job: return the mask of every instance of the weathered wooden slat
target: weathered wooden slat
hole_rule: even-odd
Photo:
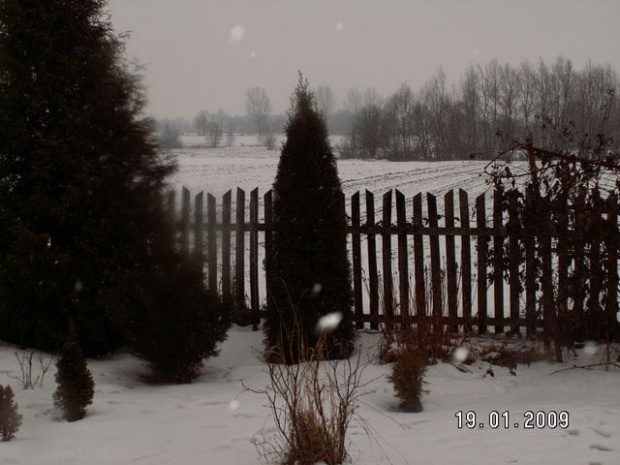
[[[174,220],[177,218],[176,205],[176,190],[172,190],[167,193],[166,199],[166,203],[165,207],[170,218]]]
[[[222,290],[222,297],[225,308],[230,308],[233,302],[232,293],[231,259],[231,228],[230,230],[232,211],[232,193],[229,189],[223,196],[222,219]]]
[[[250,301],[252,316],[253,329],[257,330],[260,323],[260,302],[258,280],[258,232],[256,227],[258,223],[258,188],[254,188],[250,194]]]
[[[478,327],[478,332],[483,335],[487,330],[487,325],[485,322],[488,316],[487,300],[487,276],[488,236],[478,236],[477,243],[477,298],[478,316],[480,323]],[[486,229],[486,202],[485,195],[483,194],[476,198],[476,211],[477,227],[480,229]]]
[[[395,190],[397,218],[397,226],[399,230],[398,239],[398,262],[399,284],[399,303],[401,318],[401,322],[406,328],[409,324],[409,258],[407,240],[407,236],[405,232],[407,222],[406,213],[406,200],[404,195],[401,191]]]
[[[273,226],[273,198],[272,191],[270,190],[264,194],[264,199],[265,237],[265,257],[270,257],[273,249],[273,234],[272,230]],[[265,262],[266,290],[266,300],[269,306],[271,300],[271,296],[270,285],[271,281],[270,276],[269,263],[267,259]]]
[[[533,222],[535,209],[538,203],[536,192],[529,187],[526,192],[524,220],[525,224],[525,228],[523,236],[525,241],[525,264],[526,268],[525,283],[526,313],[526,334],[528,338],[533,338],[536,334],[537,308],[537,280],[538,270],[536,256],[536,230]]]
[[[181,247],[181,252],[185,257],[189,257],[190,231],[190,192],[187,188],[183,187],[182,190],[182,212]]]
[[[618,285],[619,281],[618,270],[618,240],[619,236],[618,227],[618,197],[615,193],[611,193],[606,202],[606,207],[608,214],[607,220],[605,225],[606,237],[605,241],[606,249],[606,261],[605,265],[606,271],[606,290],[606,306],[605,311],[612,322],[617,317],[618,309]]]
[[[464,328],[467,333],[471,330],[471,325],[470,321],[472,316],[472,293],[471,270],[471,244],[469,236],[463,235],[461,238],[461,272],[462,294],[462,300],[463,316],[465,323]],[[470,226],[469,200],[467,192],[460,188],[459,193],[459,207],[460,221],[463,229],[468,230]]]
[[[520,260],[520,244],[521,230],[519,225],[518,200],[517,191],[511,191],[509,194],[509,266],[510,303],[510,330],[512,334],[520,334],[520,330],[518,323],[520,308],[520,290],[521,286],[519,270]]]
[[[495,331],[496,334],[504,332],[504,321],[505,316],[504,311],[504,263],[503,257],[504,253],[504,239],[502,235],[494,234],[493,243],[493,276],[494,292],[494,316],[496,320]],[[493,199],[493,222],[494,230],[498,231],[503,228],[502,192],[498,189],[495,189]]]
[[[557,217],[557,227],[556,234],[558,238],[556,243],[557,255],[557,273],[558,277],[557,286],[557,297],[556,304],[557,314],[560,321],[564,321],[567,315],[568,309],[568,279],[570,263],[571,261],[569,248],[568,213],[568,198],[561,199],[557,198],[555,204],[555,214]]]
[[[440,257],[440,250],[439,235],[435,234],[431,234],[430,239],[431,271],[431,284],[432,306],[432,313],[434,321],[443,315],[442,286],[442,273]],[[436,229],[438,225],[437,201],[435,196],[427,193],[428,215],[429,225],[432,231]]]
[[[204,247],[203,240],[203,235],[204,231],[203,224],[203,208],[204,198],[203,192],[201,192],[195,196],[194,205],[194,248],[193,253],[195,266],[199,273],[204,277],[204,270],[203,263],[204,265],[203,248]]]
[[[392,269],[392,258],[391,235],[385,232],[382,236],[382,248],[383,288],[384,297],[383,306],[383,313],[391,320],[393,320],[394,310],[393,280]],[[391,225],[392,219],[392,191],[390,190],[383,195],[383,226]]]
[[[539,251],[542,263],[542,269],[541,282],[542,292],[543,318],[545,322],[543,335],[545,347],[549,350],[550,346],[551,338],[557,335],[556,315],[554,306],[553,283],[552,250],[552,238],[548,235],[541,232],[548,231],[552,228],[551,219],[544,215],[540,220],[543,226],[538,238],[539,246]],[[542,211],[549,211],[548,198],[539,198],[542,206]]]
[[[368,262],[369,272],[369,292],[371,323],[371,329],[378,329],[378,314],[379,302],[378,281],[377,258],[375,235],[370,233],[367,237]],[[368,189],[365,194],[366,202],[366,221],[368,225],[375,225],[375,213],[374,196]]]
[[[361,237],[359,233],[352,233],[352,247],[353,269],[353,285],[355,312],[356,326],[359,329],[363,328],[363,304],[362,273]],[[361,222],[360,205],[360,193],[356,192],[351,198],[351,210],[352,226],[359,227]]]
[[[603,275],[603,270],[601,253],[602,243],[601,239],[602,225],[601,216],[603,212],[603,201],[597,191],[592,192],[592,205],[590,214],[587,216],[590,221],[596,221],[596,224],[590,226],[590,230],[594,232],[589,236],[590,240],[589,267],[589,276],[599,277]],[[587,305],[590,312],[597,312],[602,310],[601,301],[601,295],[603,288],[601,279],[589,279],[589,296]]]
[[[241,189],[237,187],[236,200],[236,223],[235,246],[235,305],[238,310],[246,307],[245,299],[245,192]]]
[[[447,304],[449,320],[453,322],[449,326],[452,331],[458,331],[456,323],[458,308],[458,293],[457,270],[455,244],[455,236],[445,236],[446,250],[446,267],[447,289]],[[454,210],[454,191],[448,191],[444,197],[444,204],[445,226],[449,228],[454,226],[455,221]]]
[[[584,231],[587,231],[587,225],[585,192],[575,198],[574,205],[575,212],[574,216],[573,233],[575,236],[576,243],[584,244],[584,247],[574,247],[574,269],[572,279],[574,288],[573,299],[573,306],[572,310],[579,319],[583,311],[586,298],[586,288],[587,274],[585,264],[586,248],[587,240]]]
[[[424,317],[427,316],[426,305],[426,296],[424,254],[424,236],[417,233],[414,237],[414,264],[415,286],[415,315]],[[421,227],[423,223],[422,202],[422,194],[417,194],[413,200],[413,223],[414,227]]]
[[[216,200],[214,196],[208,193],[207,198],[207,219],[208,223],[207,244],[207,248],[208,254],[207,258],[208,262],[208,286],[210,290],[217,290],[218,286],[217,242],[216,219]]]

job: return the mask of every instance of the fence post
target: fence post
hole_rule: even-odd
[[[245,192],[241,189],[237,187],[236,204],[236,218],[235,237],[236,241],[235,258],[235,306],[237,310],[243,310],[246,308],[245,299]]]
[[[451,190],[444,195],[444,200],[446,235],[445,237],[446,249],[447,283],[447,301],[449,326],[452,331],[458,331],[457,319],[458,315],[458,293],[457,272],[454,228],[455,224],[454,209],[454,192]]]
[[[250,194],[250,301],[252,316],[253,329],[255,332],[260,324],[260,304],[258,280],[258,232],[257,228],[258,220],[258,188],[254,188]]]
[[[478,317],[480,322],[478,328],[479,335],[487,332],[487,326],[486,321],[488,313],[487,306],[487,245],[488,237],[483,233],[486,228],[486,204],[485,195],[483,194],[476,199],[476,210],[477,228],[479,231],[477,239],[477,283]]]
[[[442,274],[440,258],[440,249],[438,227],[438,218],[436,197],[428,192],[427,196],[429,227],[431,263],[431,275],[432,313],[435,325],[443,321],[442,282],[441,276]]]
[[[520,293],[520,276],[519,272],[520,256],[519,239],[521,236],[521,229],[519,224],[518,201],[516,189],[509,192],[509,226],[508,230],[509,240],[509,267],[510,305],[511,333],[520,335],[519,311]]]
[[[413,216],[414,238],[414,263],[415,285],[415,299],[416,307],[415,311],[417,318],[418,324],[424,324],[427,313],[426,310],[426,299],[424,253],[424,240],[421,230],[423,226],[422,209],[422,194],[417,194],[413,200]]]
[[[398,261],[399,283],[399,296],[401,320],[402,325],[408,327],[410,323],[409,314],[409,277],[407,236],[406,201],[404,194],[398,190],[395,191],[396,201],[398,237]]]
[[[361,242],[360,227],[361,223],[360,206],[360,193],[356,192],[351,198],[352,236],[353,279],[354,302],[356,326],[358,330],[363,328],[363,321],[362,280],[361,247]]]
[[[271,305],[271,293],[270,289],[271,277],[268,257],[271,256],[273,249],[273,198],[272,191],[270,190],[264,194],[264,198],[265,238],[265,254],[266,258],[265,262],[266,288],[266,296],[267,306]]]
[[[232,193],[230,189],[223,195],[222,226],[222,292],[223,303],[226,308],[230,309],[233,301],[232,297],[231,280],[231,239]]]
[[[537,290],[537,276],[536,245],[537,236],[536,232],[540,219],[534,216],[539,203],[538,196],[538,192],[534,191],[532,187],[528,187],[526,191],[525,205],[523,214],[524,228],[523,235],[525,243],[525,250],[526,274],[525,278],[526,310],[526,334],[529,339],[536,335],[536,324],[537,314],[536,310]]]
[[[495,329],[495,334],[504,333],[504,279],[503,275],[504,265],[503,259],[504,253],[503,249],[504,243],[504,238],[502,234],[503,226],[503,191],[497,188],[494,190],[493,203],[493,220],[494,238],[493,243],[494,259],[494,276],[493,280],[494,286],[494,307]]]
[[[606,294],[606,306],[605,310],[610,321],[616,321],[618,310],[618,285],[619,281],[618,272],[618,200],[616,193],[611,193],[607,200],[607,219],[609,226],[605,228],[607,235],[606,239],[607,257],[606,269],[607,273]]]
[[[183,256],[188,257],[189,255],[190,217],[190,193],[187,188],[183,187],[182,190],[182,222],[181,245],[181,252]]]
[[[383,195],[383,220],[382,225],[384,229],[382,236],[382,257],[383,273],[384,295],[384,307],[383,312],[386,319],[386,324],[390,326],[393,321],[394,308],[393,307],[394,300],[393,295],[393,286],[391,246],[391,233],[389,230],[392,220],[392,191],[390,190]]]
[[[370,325],[371,329],[378,329],[378,308],[379,304],[378,283],[377,260],[376,246],[374,229],[375,221],[374,195],[367,189],[365,194],[366,200],[366,224],[368,228],[367,241],[369,272],[369,287],[370,309]]]
[[[462,291],[462,303],[465,333],[471,330],[472,303],[471,260],[471,250],[469,201],[467,192],[459,188],[459,210],[461,225],[463,232],[461,236],[461,269]]]
[[[218,282],[217,271],[217,233],[216,228],[217,224],[216,215],[216,200],[214,196],[208,193],[207,199],[208,237],[207,235],[208,247],[208,286],[210,290],[217,290]]]
[[[203,192],[201,192],[195,196],[194,207],[194,261],[196,268],[199,272],[202,279],[204,279],[203,248]]]

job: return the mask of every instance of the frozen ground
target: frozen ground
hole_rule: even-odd
[[[424,412],[416,414],[399,413],[391,385],[386,381],[389,365],[370,364],[365,372],[365,380],[371,380],[350,430],[350,450],[354,463],[362,465],[389,464],[462,465],[539,464],[617,465],[620,461],[620,371],[606,371],[602,368],[553,372],[576,363],[585,364],[600,360],[603,354],[585,350],[565,364],[542,362],[518,367],[514,377],[506,368],[494,367],[495,376],[484,376],[490,364],[479,362],[468,367],[472,372],[464,373],[447,363],[430,366],[426,380],[429,392],[424,398]],[[14,347],[0,345],[0,383],[13,385],[24,424],[13,441],[0,444],[0,464],[5,465],[101,465],[210,464],[249,465],[261,462],[251,439],[261,428],[272,426],[264,396],[246,391],[242,383],[255,390],[267,386],[267,376],[257,351],[261,350],[262,333],[234,326],[218,357],[207,361],[201,377],[192,384],[177,386],[153,386],[142,383],[140,376],[147,371],[143,363],[124,353],[103,360],[89,361],[96,385],[95,398],[86,418],[73,424],[59,421],[53,408],[54,368],[47,374],[42,388],[23,390],[14,378],[20,374]],[[569,427],[524,429],[526,412],[568,412]],[[361,340],[364,357],[371,355],[378,345],[378,334],[363,334]],[[492,429],[489,423],[492,411],[510,413],[509,426]],[[476,412],[476,427],[459,429],[455,413]],[[371,428],[371,437],[367,435],[364,424]]]
[[[490,364],[478,362],[468,368],[472,371],[464,374],[448,363],[429,367],[427,378],[429,393],[424,399],[424,413],[407,414],[396,411],[397,401],[385,376],[390,365],[370,364],[364,378],[371,381],[350,430],[350,450],[354,462],[363,465],[388,464],[462,465],[537,464],[619,465],[620,461],[620,370],[605,371],[601,366],[590,370],[570,370],[552,374],[555,370],[601,361],[602,353],[583,349],[577,359],[571,358],[564,365],[542,362],[517,368],[515,377],[506,368],[494,367],[495,376],[484,376]],[[0,465],[177,465],[212,464],[247,465],[259,463],[259,456],[250,439],[262,428],[272,426],[265,397],[245,390],[242,383],[255,390],[267,386],[267,376],[259,355],[262,345],[262,333],[233,327],[219,357],[207,361],[201,377],[192,384],[179,386],[153,386],[142,383],[141,376],[147,369],[142,362],[125,353],[89,362],[96,385],[95,399],[86,418],[76,424],[59,421],[53,408],[54,368],[47,374],[42,389],[24,390],[19,387],[20,368],[13,347],[0,344],[0,383],[13,386],[24,422],[14,441],[0,444]],[[347,195],[367,188],[378,192],[397,187],[408,195],[428,191],[441,193],[450,188],[463,187],[476,194],[487,189],[482,171],[485,162],[406,163],[339,161],[339,169]],[[237,147],[212,150],[192,148],[177,151],[182,168],[172,183],[220,195],[234,187],[269,189],[273,181],[279,153],[241,144]],[[569,427],[524,428],[526,412],[568,412]],[[456,412],[476,412],[476,428],[458,428]],[[509,427],[490,428],[491,412],[510,413]],[[363,355],[377,349],[378,335],[362,333]]]

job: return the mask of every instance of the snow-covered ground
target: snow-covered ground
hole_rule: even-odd
[[[477,361],[466,374],[445,362],[429,368],[426,379],[429,392],[424,399],[424,413],[408,414],[397,411],[398,402],[386,377],[391,366],[370,363],[363,377],[371,381],[350,430],[350,451],[354,462],[363,465],[388,464],[484,465],[513,464],[595,464],[616,465],[620,463],[620,369],[606,371],[601,366],[588,370],[575,369],[552,374],[555,370],[599,362],[604,354],[589,347],[563,364],[543,362],[519,366],[514,377],[507,368],[494,367],[494,376],[485,376],[490,364]],[[143,383],[141,376],[148,370],[144,363],[123,352],[106,359],[89,361],[96,385],[95,398],[86,418],[76,423],[59,422],[53,408],[54,367],[48,372],[41,389],[23,390],[16,379],[21,374],[14,347],[0,344],[0,383],[12,385],[24,420],[15,440],[0,444],[0,465],[101,465],[210,464],[247,465],[259,463],[259,456],[250,439],[271,422],[266,398],[243,388],[262,389],[269,383],[261,357],[263,333],[233,326],[219,356],[206,362],[201,378],[186,386],[154,386]],[[407,163],[344,161],[337,162],[346,194],[369,188],[377,193],[397,187],[408,195],[428,191],[439,193],[460,186],[475,194],[487,190],[482,162]],[[171,184],[220,195],[234,187],[269,189],[275,174],[279,152],[239,143],[237,147],[212,149],[188,148],[176,151],[181,167]],[[554,413],[567,412],[569,427],[535,427],[526,430],[526,412],[544,412],[545,418],[554,419]],[[379,346],[379,335],[363,333],[360,340],[365,358]],[[477,414],[475,428],[458,427],[458,412]],[[503,424],[494,430],[489,423],[496,418],[495,411]],[[504,412],[509,412],[509,427],[503,426]]]
[[[364,373],[364,380],[371,380],[349,431],[350,449],[353,462],[362,465],[391,464],[463,465],[534,464],[596,464],[615,465],[620,463],[620,370],[606,371],[601,367],[585,370],[570,370],[552,374],[555,370],[600,361],[602,354],[584,348],[577,359],[571,358],[565,365],[542,362],[519,366],[514,377],[507,368],[493,367],[494,377],[485,374],[490,364],[476,361],[465,374],[446,362],[428,368],[424,412],[415,414],[399,413],[392,387],[385,378],[391,366],[371,363]],[[262,333],[233,326],[220,356],[207,361],[201,377],[191,384],[176,386],[154,386],[143,383],[140,376],[148,370],[143,363],[124,352],[103,360],[89,360],[96,386],[94,402],[83,420],[73,423],[59,421],[53,407],[54,366],[47,375],[41,389],[23,390],[14,378],[20,374],[14,347],[0,345],[0,383],[13,385],[24,423],[13,441],[0,444],[0,464],[5,465],[98,465],[212,464],[247,465],[260,463],[260,458],[250,439],[263,428],[272,426],[264,395],[247,391],[244,387],[261,390],[269,383],[259,353],[262,349]],[[543,412],[552,418],[554,413],[567,412],[569,427],[541,427],[525,428],[528,412]],[[360,339],[365,360],[379,345],[379,335],[363,333]],[[476,427],[469,429],[465,423],[467,412],[476,412]],[[494,419],[497,411],[501,426],[494,430],[489,423]],[[457,412],[463,412],[463,428],[458,427]],[[504,411],[509,415],[508,429],[504,424]]]

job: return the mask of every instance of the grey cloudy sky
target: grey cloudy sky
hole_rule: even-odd
[[[394,92],[401,83],[408,82],[415,91],[442,66],[450,82],[456,82],[470,63],[484,63],[492,59],[517,64],[526,59],[534,62],[541,58],[551,64],[560,54],[570,59],[578,70],[590,58],[594,64],[609,64],[620,72],[620,0],[111,0],[108,8],[116,31],[131,31],[126,54],[147,66],[144,75],[149,97],[148,113],[160,117],[192,117],[200,110],[216,111],[222,108],[233,114],[244,114],[245,90],[252,86],[264,86],[276,112],[285,112],[297,79],[297,71],[301,70],[313,86],[329,84],[336,94],[338,107],[350,87],[375,87],[384,97]]]

